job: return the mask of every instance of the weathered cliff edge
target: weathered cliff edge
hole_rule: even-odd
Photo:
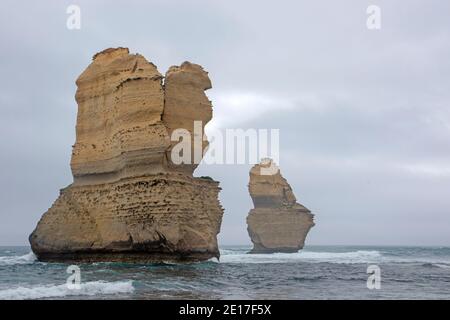
[[[309,231],[314,225],[313,219],[314,215],[306,208],[297,202],[290,186],[282,176],[278,167],[270,159],[266,159],[260,163],[254,166],[250,171],[249,191],[254,204],[254,209],[250,210],[247,220],[248,227],[247,229],[254,246],[250,253],[265,253],[284,252],[289,253],[296,252],[303,248],[306,237]]]
[[[143,262],[197,261],[219,256],[217,240],[223,214],[223,210],[218,199],[219,183],[212,180],[192,177],[197,164],[175,165],[171,160],[170,150],[176,142],[170,140],[171,132],[178,127],[189,130],[193,138],[193,120],[203,121],[203,128],[212,116],[212,106],[204,91],[212,87],[207,73],[198,65],[187,62],[169,69],[164,79],[155,66],[139,54],[130,54],[127,48],[105,49],[94,56],[93,61],[77,80],[76,100],[78,104],[76,139],[71,160],[71,168],[75,182],[60,191],[60,196],[43,216],[29,239],[33,251],[40,261],[120,261]]]

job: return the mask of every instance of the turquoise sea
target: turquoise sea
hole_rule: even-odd
[[[155,264],[149,265],[117,263],[95,263],[79,265],[81,282],[78,288],[68,288],[67,279],[71,275],[67,273],[68,264],[38,262],[28,247],[0,247],[0,299],[450,299],[450,247],[404,247],[348,246],[308,246],[297,254],[247,254],[251,247],[243,246],[223,246],[221,250],[221,259],[189,264]],[[372,265],[378,266],[380,271],[380,289],[368,289],[367,282],[369,275],[366,270]]]

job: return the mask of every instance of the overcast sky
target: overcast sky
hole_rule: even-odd
[[[306,244],[359,244],[450,245],[450,1],[360,1],[150,1],[3,1],[0,16],[0,67],[3,75],[0,81],[0,245],[23,245],[39,219],[58,196],[59,190],[72,182],[69,161],[75,139],[76,103],[74,99],[76,77],[88,66],[94,53],[109,47],[126,46],[133,53],[141,53],[164,73],[170,65],[179,64],[186,60],[201,64],[209,73],[214,88],[206,92],[214,104],[214,120],[210,125],[219,128],[280,128],[280,158],[282,173],[291,185],[299,201],[315,214],[316,225],[309,234]],[[249,165],[200,166],[195,175],[208,175],[221,182],[221,201],[225,211],[219,240],[221,244],[249,244],[245,219],[252,206],[247,187]],[[66,7],[75,3],[81,7],[81,30],[66,29]],[[366,8],[373,3],[381,8],[381,30],[368,30]]]

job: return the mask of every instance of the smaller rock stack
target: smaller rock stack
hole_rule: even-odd
[[[267,253],[282,252],[289,253],[296,252],[303,248],[305,239],[310,229],[314,224],[313,219],[314,215],[304,206],[296,202],[296,199],[288,182],[282,176],[279,169],[271,159],[264,159],[261,163],[254,166],[250,171],[249,191],[253,201],[255,209],[250,210],[247,220],[249,235],[254,245],[254,247],[250,253]]]

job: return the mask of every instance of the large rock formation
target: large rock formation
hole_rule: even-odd
[[[278,168],[271,159],[265,159],[261,163],[254,166],[250,172],[250,176],[249,191],[254,204],[254,209],[250,210],[247,220],[249,234],[254,246],[251,253],[295,252],[303,248],[305,239],[311,227],[314,227],[313,216],[309,210],[297,202],[290,186],[282,176]]]
[[[41,261],[125,261],[148,262],[175,261],[196,261],[220,256],[216,237],[220,230],[223,211],[218,199],[219,187],[217,181],[193,177],[193,172],[197,165],[192,162],[179,165],[172,162],[170,151],[177,142],[170,139],[172,132],[178,128],[186,129],[194,142],[193,120],[202,121],[201,128],[212,118],[212,105],[203,91],[212,87],[207,73],[198,65],[187,62],[178,67],[171,67],[164,78],[153,64],[138,54],[130,54],[127,48],[106,49],[93,57],[93,61],[77,80],[76,100],[78,104],[76,138],[71,161],[74,182],[60,192],[60,196],[40,220],[30,239],[32,250]],[[202,142],[199,148],[203,149],[207,142]]]

